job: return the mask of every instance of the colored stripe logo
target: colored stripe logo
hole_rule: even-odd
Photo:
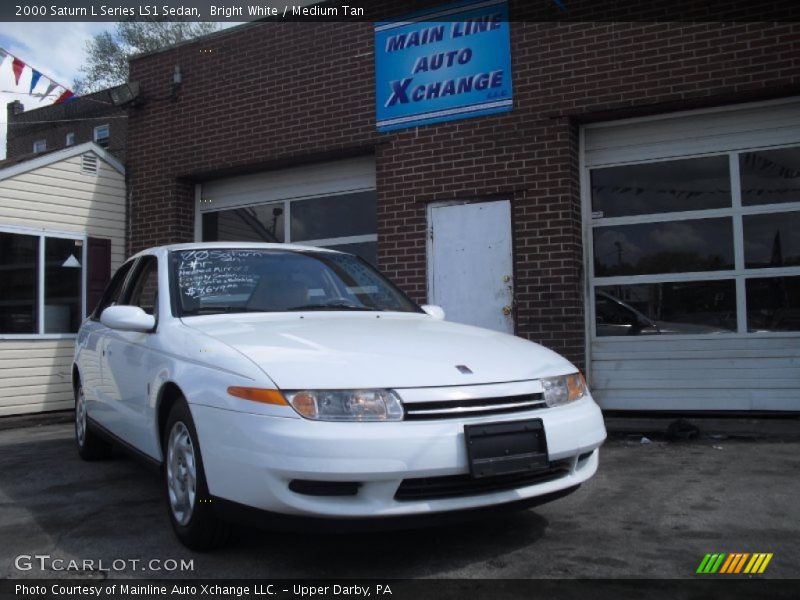
[[[773,556],[773,553],[707,553],[698,567],[695,573],[702,574],[762,574],[766,569]]]

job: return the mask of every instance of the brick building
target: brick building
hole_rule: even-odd
[[[373,261],[416,301],[443,304],[450,317],[515,333],[558,350],[586,370],[598,401],[608,409],[667,410],[800,410],[800,100],[800,24],[778,14],[792,3],[770,3],[770,15],[751,3],[676,3],[656,0],[611,11],[601,2],[570,2],[566,17],[552,3],[509,0],[512,97],[510,111],[384,131],[376,129],[376,37],[373,22],[279,22],[242,26],[131,61],[131,79],[141,84],[143,104],[130,112],[128,164],[132,196],[129,250],[192,239],[261,239],[325,245],[354,251]],[[378,2],[383,19],[431,6],[430,2]],[[434,52],[410,47],[402,52]],[[183,77],[173,84],[176,66]]]
[[[30,158],[38,154],[91,142],[97,144],[124,163],[127,132],[127,108],[115,105],[112,99],[112,92],[115,87],[78,97],[71,102],[51,105],[27,111],[19,100],[7,104],[7,149],[6,158],[13,162]]]

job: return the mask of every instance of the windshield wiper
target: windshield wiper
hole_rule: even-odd
[[[331,303],[303,305],[289,308],[286,311],[305,311],[328,310],[357,311],[379,311],[383,309],[374,308],[361,305],[357,305],[345,302],[329,302]]]

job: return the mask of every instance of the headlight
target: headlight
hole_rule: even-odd
[[[581,373],[574,373],[569,375],[549,378],[544,378],[541,380],[544,390],[544,398],[547,406],[552,407],[562,405],[580,399],[588,393],[585,381]]]
[[[398,397],[391,390],[355,390],[317,391],[302,390],[304,391],[284,392],[285,396],[293,408],[302,416],[309,419],[325,421],[402,421],[404,413],[402,403]]]

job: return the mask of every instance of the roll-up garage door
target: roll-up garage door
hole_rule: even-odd
[[[588,126],[583,129],[581,182],[586,250],[588,363],[591,387],[599,403],[606,409],[692,411],[714,410],[800,411],[800,98],[774,102]]]
[[[209,181],[198,186],[196,194],[196,221],[195,236],[198,241],[254,241],[328,247],[357,254],[375,264],[377,259],[377,241],[375,167],[374,157],[369,156],[328,162]]]

